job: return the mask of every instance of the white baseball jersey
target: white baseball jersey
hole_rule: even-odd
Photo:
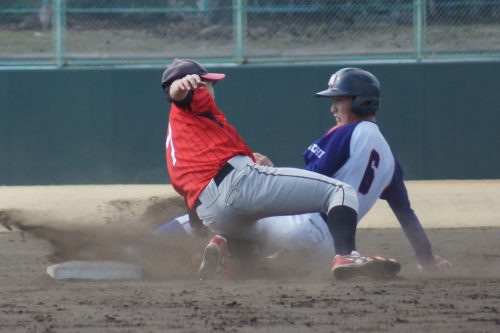
[[[342,181],[357,189],[359,205],[358,216],[358,221],[368,212],[392,180],[395,166],[395,159],[388,144],[379,129],[375,122],[363,121],[357,123],[333,128],[310,146],[304,155],[308,170],[315,171]]]

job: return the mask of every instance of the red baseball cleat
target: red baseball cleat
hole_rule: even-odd
[[[353,250],[350,255],[336,255],[334,259],[333,259],[331,272],[337,280],[345,280],[360,276],[364,276],[375,279],[386,279],[394,277],[401,270],[401,265],[394,259],[381,256],[361,256],[359,252]]]
[[[224,279],[231,279],[231,274],[230,255],[228,251],[227,240],[223,236],[215,235],[204,249],[203,258],[200,266],[197,272],[197,276],[202,280],[217,279],[221,280]]]

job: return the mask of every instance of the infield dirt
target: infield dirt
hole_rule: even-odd
[[[335,282],[326,275],[289,276],[271,279],[257,278],[229,281],[197,281],[191,274],[192,269],[186,261],[186,250],[203,244],[163,244],[150,238],[151,229],[184,211],[181,201],[167,186],[118,186],[8,187],[0,188],[0,221],[4,228],[0,227],[0,332],[307,332],[500,332],[500,181],[408,182],[413,205],[427,229],[435,251],[452,262],[455,267],[441,274],[425,275],[418,271],[413,253],[403,233],[384,205],[378,205],[363,222],[357,236],[359,248],[363,251],[392,255],[404,265],[398,278],[390,281],[362,281]],[[129,245],[141,246],[144,251],[135,261],[140,261],[147,273],[145,279],[138,281],[55,281],[46,274],[46,266],[56,262],[73,259],[132,259],[134,254]]]

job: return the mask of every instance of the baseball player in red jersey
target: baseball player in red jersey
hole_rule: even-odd
[[[166,145],[167,166],[173,187],[185,198],[188,208],[202,220],[204,225],[216,234],[205,248],[202,263],[198,272],[201,279],[219,277],[225,274],[228,252],[226,238],[231,238],[252,240],[257,238],[256,221],[263,217],[298,214],[312,212],[321,212],[327,215],[326,223],[332,235],[337,256],[332,264],[332,272],[337,277],[364,275],[373,277],[392,276],[399,272],[400,266],[395,260],[380,256],[361,257],[356,250],[355,238],[358,204],[356,192],[351,186],[337,180],[306,170],[291,168],[279,168],[257,164],[250,149],[219,109],[214,100],[213,84],[225,78],[224,74],[210,73],[196,61],[188,59],[175,59],[162,75],[162,87],[171,105]],[[335,274],[335,268],[349,270],[349,274]]]

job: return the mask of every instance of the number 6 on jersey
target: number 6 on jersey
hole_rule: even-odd
[[[358,189],[358,192],[362,194],[367,194],[369,191],[374,179],[375,175],[375,169],[377,169],[379,165],[380,161],[380,156],[378,152],[374,149],[373,149],[370,154],[370,155],[366,169]]]

